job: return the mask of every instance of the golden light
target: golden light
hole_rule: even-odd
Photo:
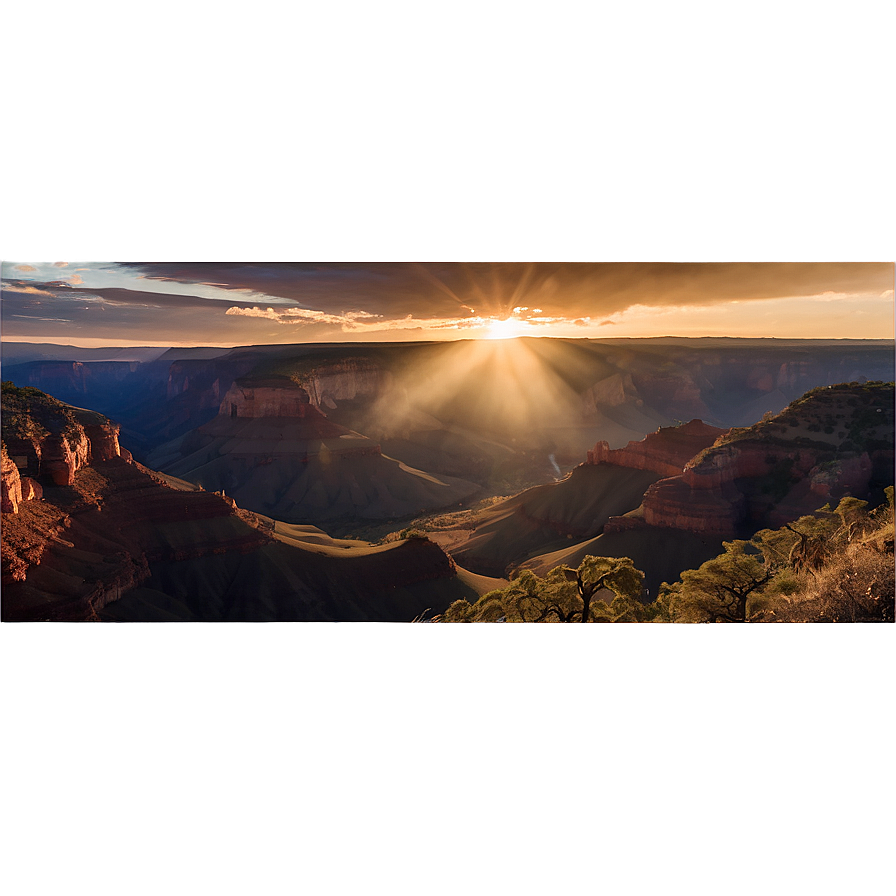
[[[523,329],[522,322],[518,319],[513,317],[509,317],[505,319],[494,319],[489,322],[488,327],[488,339],[506,339],[515,337],[521,335]]]

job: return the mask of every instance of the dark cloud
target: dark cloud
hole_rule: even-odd
[[[338,314],[349,310],[368,311],[392,320],[410,314],[416,318],[443,318],[476,315],[505,315],[518,305],[538,306],[546,315],[570,318],[606,316],[636,305],[661,306],[714,304],[727,301],[814,295],[830,291],[847,293],[883,291],[892,288],[893,266],[889,264],[819,263],[806,264],[538,263],[441,263],[297,264],[275,263],[126,263],[122,265],[148,278],[249,290],[293,301],[313,309]]]
[[[606,327],[616,322],[606,319],[636,304],[659,308],[829,294],[884,294],[894,286],[892,264],[758,264],[388,263],[353,264],[129,263],[117,265],[129,275],[124,280],[146,288],[91,288],[66,280],[38,281],[11,279],[3,282],[2,313],[5,338],[61,336],[156,341],[240,344],[274,342],[405,338],[412,327],[426,329],[439,339],[485,325],[488,319],[513,317],[546,327],[560,323]],[[192,295],[198,283],[219,286],[218,298]],[[158,281],[179,284],[177,294],[152,291]]]

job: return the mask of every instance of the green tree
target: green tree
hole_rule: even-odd
[[[454,602],[442,616],[444,622],[492,622],[503,619],[509,622],[599,622],[616,621],[618,617],[628,617],[624,621],[636,621],[643,583],[643,574],[635,568],[630,558],[610,558],[587,556],[576,570],[566,566],[557,567],[541,579],[529,570],[522,571],[507,588],[486,593],[473,606],[463,601]],[[597,596],[603,591],[609,591],[614,597],[611,605]]]
[[[747,622],[750,601],[761,595],[778,570],[780,564],[770,561],[751,541],[724,542],[725,552],[701,565],[698,569],[683,571],[680,582],[672,586],[664,585],[661,595],[661,606],[667,609],[673,621],[690,622]]]

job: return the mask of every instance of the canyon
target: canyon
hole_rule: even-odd
[[[785,522],[848,494],[878,503],[893,474],[893,388],[873,380],[893,377],[893,356],[889,345],[708,340],[516,340],[513,345],[457,344],[250,346],[233,349],[138,350],[133,357],[52,357],[53,347],[4,367],[2,468],[4,619],[408,619],[464,594],[473,599],[522,566],[543,574],[558,564],[576,565],[587,554],[630,557],[643,569],[648,593],[719,552],[721,541]],[[44,395],[34,386],[48,383],[87,410]]]
[[[29,450],[22,466],[37,470],[38,481],[21,475],[18,466],[3,449],[3,617],[4,621],[89,619],[174,621],[195,620],[409,620],[429,609],[436,612],[460,596],[475,597],[498,582],[461,570],[437,545],[422,537],[379,546],[333,538],[312,526],[292,526],[243,510],[232,498],[143,467],[117,445],[117,427],[93,412],[81,412],[39,394],[4,386],[4,406],[14,408],[15,431],[6,420],[3,441],[17,431],[16,450]],[[50,449],[61,441],[74,447],[62,460]]]

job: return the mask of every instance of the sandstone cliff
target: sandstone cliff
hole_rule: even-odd
[[[341,402],[361,399],[372,400],[389,389],[393,384],[394,378],[392,373],[370,359],[357,357],[346,359],[340,362],[330,362],[317,365],[310,372],[297,374],[298,383],[307,391],[310,400],[316,407],[333,409]]]
[[[813,390],[780,414],[745,430],[734,430],[696,457],[680,475],[662,480],[649,487],[643,499],[643,520],[650,525],[732,537],[762,526],[777,525],[816,509],[823,502],[849,494],[866,500],[892,480],[894,416],[892,383],[853,383]]]
[[[40,484],[29,477],[20,475],[18,468],[9,456],[4,445],[2,452],[2,461],[0,461],[0,477],[2,477],[2,513],[18,513],[20,505],[27,501],[38,500],[42,497],[43,490]]]
[[[20,389],[4,382],[2,395],[3,407],[3,438],[9,458],[20,473],[40,483],[67,486],[73,483],[76,472],[87,465],[92,457],[107,459],[121,455],[118,439],[119,426],[101,415],[84,409],[74,408],[31,388]]]
[[[381,454],[380,444],[331,420],[314,406],[307,391],[287,376],[238,378],[223,398],[218,416],[181,439],[149,456],[150,463],[167,473],[192,481],[211,491],[227,491],[242,507],[290,522],[316,523],[340,520],[402,518],[455,504],[477,491],[479,486],[458,478],[428,474]]]
[[[672,476],[681,472],[687,462],[726,434],[727,430],[711,426],[698,419],[694,419],[682,426],[661,428],[639,441],[630,441],[625,448],[611,450],[607,441],[600,441],[588,452],[587,459],[588,464],[606,463],[629,468],[652,471],[662,476]]]

